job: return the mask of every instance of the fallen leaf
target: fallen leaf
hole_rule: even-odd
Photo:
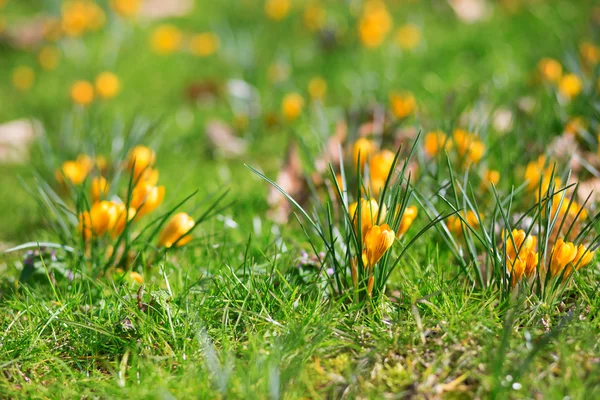
[[[8,43],[17,48],[32,48],[39,44],[44,40],[45,24],[43,18],[36,17],[32,19],[22,22],[15,26],[7,27],[4,32],[7,39]]]
[[[186,97],[189,101],[194,102],[210,102],[220,96],[220,89],[218,84],[213,80],[202,80],[204,81],[193,82],[186,87],[185,92]]]
[[[247,143],[245,140],[235,136],[231,127],[223,121],[217,120],[212,120],[207,122],[206,127],[206,132],[209,139],[216,151],[220,152],[225,157],[235,157],[244,154],[247,149]]]
[[[32,143],[35,139],[43,130],[41,123],[36,120],[22,119],[5,123],[0,126],[0,163],[25,163],[29,158],[29,149]]]
[[[193,8],[194,3],[193,0],[145,0],[142,4],[139,15],[148,19],[160,19],[170,17],[181,17],[187,15]]]

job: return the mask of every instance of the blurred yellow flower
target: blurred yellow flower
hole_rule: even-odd
[[[470,210],[469,210],[465,213],[464,211],[460,212],[462,218],[455,214],[448,217],[446,221],[446,225],[449,231],[453,234],[457,235],[462,233],[464,224],[463,219],[470,226],[474,229],[476,229],[479,227],[479,218],[483,218],[482,214],[478,217],[476,213]],[[465,231],[469,229],[465,227]]]
[[[112,203],[115,210],[117,216],[114,224],[109,227],[109,233],[113,239],[114,238],[118,237],[124,230],[127,224],[127,222],[132,220],[136,215],[136,210],[132,207],[129,208],[128,212],[125,212],[125,205],[121,203]]]
[[[364,138],[360,138],[355,141],[353,148],[353,160],[355,167],[358,163],[360,157],[361,171],[364,166],[366,162],[376,150],[374,145],[372,141],[368,139]]]
[[[371,48],[380,46],[391,29],[392,27],[392,19],[383,1],[379,0],[368,0],[364,5],[358,26],[360,39],[364,46]]]
[[[140,218],[156,209],[162,202],[164,198],[165,190],[164,186],[154,186],[146,184],[140,184],[135,187],[132,192],[130,205],[137,210],[136,218]]]
[[[558,82],[562,76],[562,67],[560,63],[556,60],[551,58],[544,58],[538,62],[538,71],[542,79],[546,81],[553,82]]]
[[[564,193],[558,193],[553,196],[551,215],[553,219],[557,215],[559,222],[565,214],[571,217],[576,217],[581,220],[585,220],[588,216],[587,210],[574,200],[573,201],[566,196],[561,203],[561,199]]]
[[[420,28],[416,25],[412,24],[405,24],[398,29],[395,34],[395,40],[397,45],[401,48],[405,50],[412,50],[416,48],[420,42],[421,38],[421,32]]]
[[[542,197],[544,196],[552,184],[557,189],[561,184],[561,179],[555,175],[553,180],[551,180],[554,170],[553,165],[546,166],[546,157],[541,154],[536,161],[532,161],[528,163],[525,170],[524,177],[527,182],[527,186],[530,191],[535,191],[536,197],[539,196],[539,189],[541,188]]]
[[[485,171],[483,178],[484,183],[485,183],[496,186],[499,182],[500,178],[500,174],[498,170],[491,170],[489,169]]]
[[[93,102],[94,98],[94,88],[91,83],[86,81],[81,80],[75,82],[71,87],[71,98],[74,103],[83,106],[89,105]]]
[[[107,201],[101,201],[93,204],[90,210],[90,216],[92,232],[97,236],[101,236],[114,227],[118,217],[118,210],[114,203]]]
[[[96,77],[95,84],[96,92],[100,98],[106,99],[110,99],[116,96],[120,92],[121,86],[119,78],[115,74],[107,71],[103,72]]]
[[[426,154],[430,157],[434,157],[443,149],[449,150],[452,146],[452,143],[444,132],[437,130],[439,131],[432,131],[428,133],[424,136],[424,149]]]
[[[486,149],[484,144],[479,140],[475,134],[468,132],[463,129],[458,128],[453,131],[453,142],[459,157],[461,157],[466,164],[476,163],[480,161],[484,154]]]
[[[89,212],[85,211],[79,215],[79,222],[78,231],[81,232],[86,240],[90,239],[91,235],[100,236],[108,233],[113,239],[121,234],[125,228],[126,220],[125,205],[109,201],[103,200],[93,204]],[[128,219],[131,220],[135,214],[135,210],[131,207],[128,213]]]
[[[389,97],[392,112],[396,118],[402,119],[407,117],[415,113],[417,108],[416,100],[412,93],[408,92],[392,92]]]
[[[284,96],[281,107],[281,111],[284,117],[289,121],[293,121],[298,118],[301,113],[304,106],[304,100],[300,94],[296,93],[290,93]]]
[[[586,130],[586,124],[583,118],[581,117],[573,117],[566,123],[564,128],[564,132],[570,135],[576,135]]]
[[[581,243],[577,248],[577,253],[573,263],[577,270],[578,270],[587,265],[591,262],[595,254],[595,251],[590,251],[588,247]]]
[[[322,29],[325,23],[326,15],[326,11],[317,1],[313,1],[308,4],[304,10],[303,17],[304,24],[307,28],[309,30],[313,32],[318,31]]]
[[[91,192],[93,203],[97,202],[106,197],[109,189],[109,185],[107,179],[102,176],[98,176],[93,179],[91,183]]]
[[[580,53],[584,61],[591,65],[596,65],[600,60],[600,48],[592,43],[590,42],[582,42],[579,47]]]
[[[111,0],[110,3],[111,8],[118,14],[123,17],[128,18],[135,16],[138,12],[141,6],[142,0]]]
[[[351,218],[356,232],[358,233],[358,228],[359,220],[360,218],[361,230],[364,239],[365,232],[371,227],[384,221],[387,214],[387,210],[385,204],[380,207],[375,198],[369,199],[371,200],[361,199],[360,210],[360,215],[358,215],[358,202],[355,202],[349,205],[348,210],[349,215]]]
[[[144,280],[142,275],[137,272],[133,271],[132,270],[129,274],[129,278],[134,282],[141,285],[142,284],[144,283]]]
[[[138,145],[131,149],[128,155],[128,168],[133,171],[134,177],[134,185],[139,180],[141,175],[144,171],[153,167],[156,161],[156,155],[154,151],[148,147],[142,145]]]
[[[563,76],[560,80],[558,84],[558,88],[561,95],[567,99],[571,99],[577,96],[581,91],[583,87],[582,81],[577,75],[573,74],[568,74]]]
[[[327,84],[325,80],[320,76],[316,76],[311,79],[308,85],[308,90],[310,97],[314,100],[322,100],[326,94],[327,88]]]
[[[172,25],[168,25],[161,25],[155,29],[151,36],[151,47],[157,54],[164,55],[170,54],[176,51],[180,48],[182,41],[182,34],[178,28]]]
[[[211,55],[216,52],[219,46],[220,42],[219,37],[215,33],[209,32],[197,34],[190,39],[189,47],[192,54],[203,57]]]
[[[35,74],[34,70],[30,67],[26,66],[19,66],[13,70],[12,77],[12,83],[15,88],[21,91],[28,91],[33,86],[35,79]]]
[[[42,48],[38,54],[38,60],[42,68],[49,71],[57,68],[60,58],[60,53],[56,47],[51,45],[47,45]]]
[[[552,276],[558,276],[568,264],[572,262],[575,258],[577,256],[578,250],[574,244],[570,242],[566,242],[561,238],[559,238],[552,248],[550,267],[550,271]]]
[[[468,163],[478,163],[482,158],[485,153],[486,147],[481,141],[477,140],[473,142],[472,142],[468,152],[467,155],[467,159]]]
[[[395,232],[390,228],[388,224],[380,225],[374,225],[368,229],[365,235],[364,240],[363,261],[366,267],[370,268],[374,266],[392,246],[395,241]]]
[[[82,35],[87,31],[95,31],[102,27],[105,23],[106,17],[102,8],[92,1],[82,0],[71,0],[63,3],[61,10],[61,27],[64,33],[72,37],[78,37]]]
[[[277,21],[283,20],[288,14],[291,8],[291,0],[266,0],[264,6],[264,10],[268,18]]]
[[[138,176],[136,180],[134,183],[135,185],[144,184],[156,185],[158,182],[159,177],[159,173],[158,170],[148,167],[141,172],[139,178]]]
[[[375,194],[378,194],[383,188],[390,172],[392,168],[395,157],[395,153],[388,150],[383,150],[372,156],[369,165],[369,171],[371,179],[371,184]]]
[[[400,225],[398,229],[397,236],[399,238],[406,233],[416,218],[418,214],[418,210],[416,206],[410,206],[405,208],[404,212],[401,219]]]
[[[93,161],[86,155],[79,155],[76,160],[65,161],[59,169],[55,173],[55,177],[59,183],[64,183],[64,177],[71,183],[75,185],[80,185],[87,177],[92,170],[94,165]]]
[[[169,248],[173,246],[180,247],[188,243],[192,240],[192,235],[186,234],[194,227],[195,223],[194,219],[190,217],[187,213],[181,212],[182,213],[175,214],[169,221],[160,234],[158,242],[159,247],[165,247]]]

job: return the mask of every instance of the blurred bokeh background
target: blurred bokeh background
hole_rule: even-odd
[[[497,107],[531,92],[538,60],[548,56],[559,60],[571,71],[579,68],[582,40],[596,37],[600,10],[593,0],[447,0],[329,0],[0,0],[0,241],[16,242],[27,237],[37,222],[33,201],[24,188],[38,170],[41,176],[52,176],[52,168],[84,151],[109,152],[140,126],[153,127],[143,141],[160,150],[161,180],[170,192],[198,187],[207,192],[229,184],[243,206],[234,217],[250,219],[246,210],[265,211],[266,187],[252,178],[243,163],[249,163],[274,173],[282,163],[290,137],[299,135],[318,142],[334,132],[337,121],[373,103],[387,103],[393,93],[403,93],[398,112],[407,108],[414,117],[403,122],[407,129],[433,129],[458,118],[466,105],[482,100]],[[525,149],[517,146],[505,151],[519,158]],[[557,123],[556,117],[549,117],[548,124]]]

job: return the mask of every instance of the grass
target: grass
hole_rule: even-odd
[[[331,296],[317,284],[317,266],[298,267],[301,251],[311,251],[299,224],[292,215],[287,224],[277,225],[266,218],[269,185],[250,171],[244,163],[275,179],[289,142],[300,136],[310,149],[318,148],[339,119],[376,102],[385,105],[390,89],[407,89],[415,94],[422,112],[403,127],[428,130],[453,127],[465,109],[481,105],[493,109],[502,106],[516,111],[513,131],[505,138],[490,128],[487,113],[474,124],[487,139],[486,160],[502,172],[499,190],[505,195],[523,183],[521,167],[542,153],[570,114],[598,118],[597,104],[581,99],[566,110],[533,83],[533,70],[542,57],[554,57],[569,65],[576,64],[578,42],[597,33],[590,19],[593,1],[523,2],[514,14],[495,4],[491,19],[471,25],[458,21],[445,2],[423,1],[405,6],[390,6],[397,25],[410,21],[422,26],[423,42],[415,52],[402,52],[390,45],[370,51],[361,48],[347,34],[333,51],[319,51],[318,41],[301,26],[301,6],[293,10],[288,24],[265,20],[261,1],[201,2],[188,17],[168,20],[183,29],[216,31],[223,42],[219,55],[201,59],[186,55],[159,57],[147,50],[150,25],[110,24],[106,32],[122,37],[115,57],[105,56],[115,41],[108,33],[97,33],[85,39],[85,54],[72,53],[55,72],[39,71],[33,90],[20,94],[9,84],[10,71],[19,64],[36,65],[33,53],[0,46],[0,76],[7,77],[0,86],[0,122],[29,116],[42,120],[55,156],[60,160],[73,158],[82,150],[111,148],[114,124],[128,126],[136,117],[159,125],[142,142],[156,147],[161,178],[168,194],[163,213],[198,188],[190,208],[205,195],[227,186],[232,206],[198,227],[195,241],[144,268],[144,287],[126,280],[97,278],[87,264],[58,250],[58,260],[40,264],[29,283],[17,283],[23,266],[23,252],[5,253],[0,261],[0,398],[511,398],[588,399],[600,396],[598,268],[594,262],[576,275],[559,301],[505,293],[493,287],[480,287],[464,277],[458,264],[473,268],[467,257],[459,261],[439,232],[433,229],[419,238],[394,271],[380,301],[358,305]],[[45,150],[34,146],[31,161],[23,165],[0,165],[0,249],[36,240],[57,240],[20,180],[35,188],[33,169],[50,180],[53,172],[44,166]],[[188,83],[209,80],[222,87],[232,78],[244,79],[260,92],[262,115],[240,134],[250,143],[249,152],[238,158],[223,158],[209,143],[204,132],[205,122],[214,118],[233,121],[232,104],[224,94],[208,105],[187,102],[184,93]],[[123,92],[112,101],[92,106],[84,115],[70,104],[68,89],[74,78],[90,79],[103,69],[113,70],[123,82]],[[305,94],[307,81],[318,74],[329,82],[325,106],[310,105],[297,122],[270,127],[263,122],[262,114],[277,113],[282,96],[293,89]],[[54,2],[10,2],[4,9],[7,22],[19,21]],[[292,66],[292,78],[276,85],[268,80],[267,69],[277,59]],[[354,30],[346,2],[330,2],[328,8],[342,27]],[[436,177],[426,174],[414,186],[431,200],[438,189]],[[539,102],[533,116],[517,113],[516,100],[531,95]],[[55,266],[81,273],[73,282],[45,268]],[[492,210],[495,198],[491,192],[477,198],[479,208]],[[80,117],[87,125],[68,130],[64,120]],[[423,211],[411,235],[428,223]]]

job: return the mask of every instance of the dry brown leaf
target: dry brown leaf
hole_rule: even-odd
[[[593,178],[580,182],[577,193],[578,199],[579,197],[579,202],[583,204],[590,195],[588,202],[586,204],[588,205],[593,204],[597,204],[600,200],[600,178],[593,177]]]
[[[581,168],[581,164],[576,159],[581,156],[581,152],[575,136],[570,134],[564,134],[554,138],[548,147],[549,154],[554,158],[565,161],[570,159],[570,168],[578,172]]]
[[[247,149],[247,143],[245,140],[235,136],[231,127],[223,121],[217,120],[211,120],[206,123],[206,132],[209,139],[215,149],[225,157],[234,157],[239,156],[245,153]]]
[[[140,16],[150,19],[159,19],[171,17],[181,17],[187,15],[193,8],[194,4],[193,0],[145,0],[140,10]]]
[[[215,80],[202,80],[204,81],[193,82],[186,87],[185,92],[186,97],[189,101],[194,102],[209,102],[216,98],[220,96],[220,88]]]
[[[284,162],[276,181],[277,185],[282,189],[301,205],[308,199],[308,187],[303,174],[301,160],[298,151],[298,146],[292,143],[289,148]],[[267,215],[274,222],[282,224],[287,222],[292,209],[288,200],[275,187],[271,187],[268,196],[268,202],[270,209]]]
[[[0,126],[0,163],[25,163],[29,158],[29,149],[32,143],[35,139],[42,131],[42,126],[40,122],[36,120],[21,119],[5,123]]]

